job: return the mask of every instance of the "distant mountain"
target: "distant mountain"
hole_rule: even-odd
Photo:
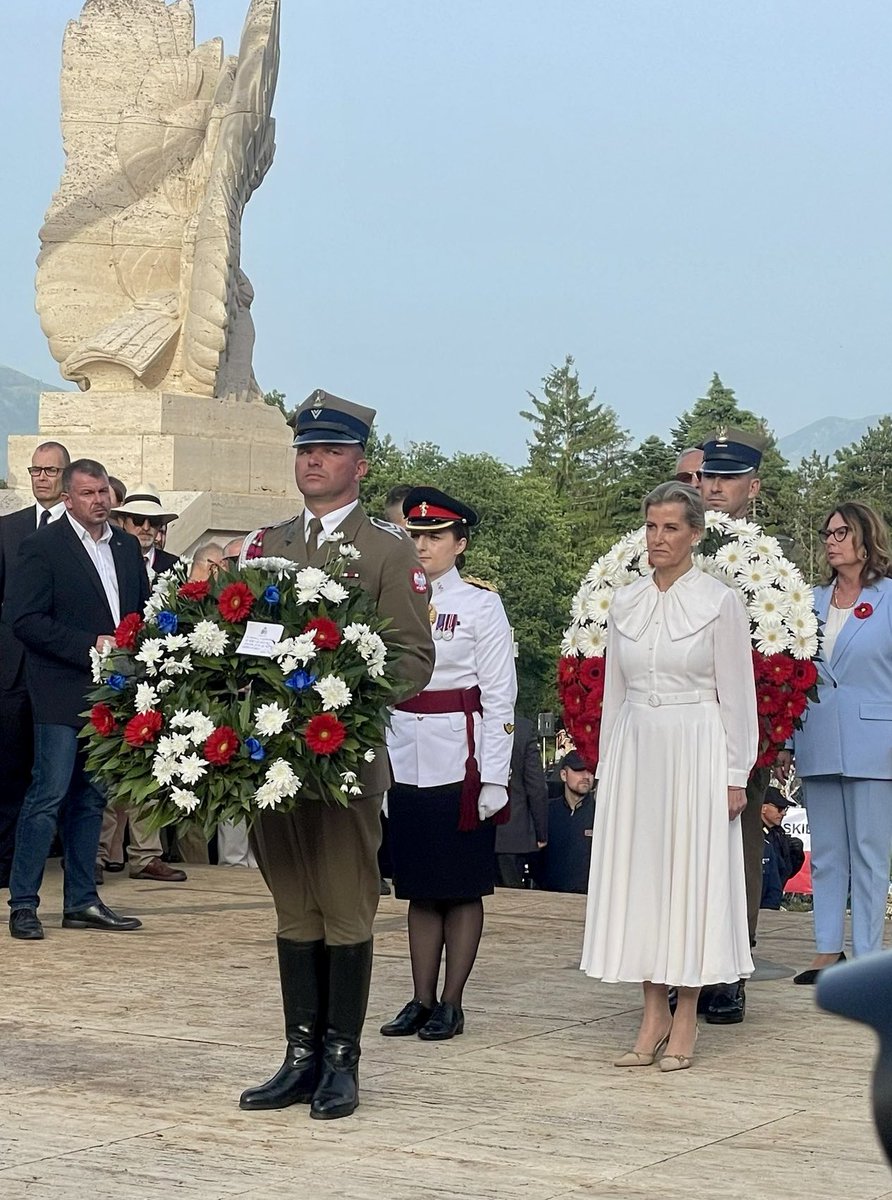
[[[0,478],[5,479],[7,474],[7,439],[10,434],[35,433],[38,429],[38,395],[43,391],[61,390],[58,384],[48,384],[5,366],[0,365]]]
[[[814,422],[795,432],[778,439],[777,445],[779,450],[792,466],[796,467],[803,458],[807,458],[814,452],[832,459],[835,451],[861,439],[868,429],[879,421],[880,414],[858,418],[827,417]]]

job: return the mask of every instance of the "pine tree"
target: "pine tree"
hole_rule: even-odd
[[[883,515],[887,523],[892,523],[892,417],[884,416],[864,434],[860,441],[836,452],[835,472],[837,481],[837,499],[842,500],[860,500],[873,506]]]

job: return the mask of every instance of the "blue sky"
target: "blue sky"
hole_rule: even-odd
[[[460,0],[284,0],[276,161],[244,215],[243,265],[255,285],[256,372],[263,388],[279,388],[295,403],[319,386],[377,408],[381,432],[522,462],[528,426],[517,414],[550,366],[572,352],[587,390],[594,387],[636,437],[667,431],[676,414],[703,392],[714,369],[782,435],[826,414],[858,415],[889,409],[892,284],[890,112],[892,7],[865,0],[842,5],[819,0]],[[4,287],[0,296],[0,362],[52,382],[59,378],[32,309],[37,230],[63,167],[58,121],[58,63],[65,22],[80,11],[76,0],[7,5],[0,54],[4,123]],[[196,0],[199,39],[222,34],[229,52],[236,51],[247,0]]]

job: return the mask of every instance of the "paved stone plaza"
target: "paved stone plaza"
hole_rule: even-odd
[[[750,1016],[741,1027],[702,1029],[694,1069],[663,1077],[655,1069],[619,1070],[610,1066],[614,1052],[630,1044],[637,1018],[637,988],[596,985],[576,970],[583,917],[582,897],[501,891],[490,901],[481,959],[466,996],[467,1033],[450,1043],[383,1040],[376,1028],[410,996],[403,902],[383,899],[376,929],[377,955],[362,1066],[362,1106],[352,1119],[311,1123],[306,1107],[250,1116],[238,1111],[238,1092],[279,1066],[282,1048],[271,904],[257,871],[192,866],[185,885],[158,885],[109,876],[102,897],[116,909],[144,919],[140,934],[114,935],[60,930],[60,867],[52,862],[45,887],[43,944],[0,942],[2,1055],[0,1074],[0,1196],[5,1200],[129,1200],[176,1195],[191,1200],[243,1197],[259,1200],[515,1200],[634,1200],[874,1200],[892,1196],[892,1179],[871,1129],[868,1098],[873,1036],[813,1009],[813,989],[792,987],[789,976],[810,959],[810,916],[764,913],[759,948],[764,979],[749,985]]]

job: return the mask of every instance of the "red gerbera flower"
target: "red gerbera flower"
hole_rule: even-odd
[[[163,725],[163,718],[161,713],[155,710],[151,710],[144,714],[139,714],[130,719],[125,726],[123,735],[125,742],[134,747],[140,747],[155,741]]]
[[[774,743],[783,745],[792,735],[794,726],[793,720],[785,715],[779,715],[774,720],[771,726],[771,737]]]
[[[223,726],[218,728],[204,741],[203,753],[206,760],[213,765],[221,766],[227,764],[238,750],[240,742],[236,731],[230,727]]]
[[[572,684],[564,690],[563,697],[564,709],[568,717],[578,716],[584,711],[586,704],[586,695],[584,689],[577,684]]]
[[[780,689],[767,683],[762,683],[757,689],[757,711],[762,715],[772,716],[778,714],[783,706],[783,697]]]
[[[764,670],[766,679],[772,683],[779,685],[788,681],[792,677],[794,662],[787,654],[780,653],[770,656],[766,660]]]
[[[325,713],[313,717],[309,722],[305,731],[305,737],[308,747],[315,753],[321,755],[330,755],[336,752],[346,738],[346,728],[333,714]]]
[[[116,627],[114,635],[115,643],[118,648],[131,651],[135,649],[137,635],[144,627],[144,623],[139,613],[130,613],[123,618]]]
[[[237,581],[224,588],[217,601],[218,610],[223,618],[232,623],[242,622],[247,619],[255,602],[255,598],[250,588],[243,582]]]
[[[769,662],[767,657],[763,655],[753,648],[752,655],[755,678],[757,682],[768,679]]]
[[[340,645],[342,638],[341,632],[337,624],[328,618],[319,617],[311,620],[305,625],[303,633],[312,633],[317,648],[321,650],[334,650]]]
[[[800,691],[792,691],[785,694],[784,711],[787,716],[795,720],[801,717],[807,706],[808,700],[804,692]]]
[[[576,677],[577,669],[580,660],[573,657],[563,657],[559,660],[558,667],[558,682],[560,687],[564,687],[572,683]]]
[[[800,691],[807,691],[816,684],[818,677],[818,673],[814,663],[810,660],[798,660],[794,662],[792,677],[792,682]]]
[[[91,710],[90,720],[97,733],[103,737],[108,737],[118,727],[112,710],[106,705],[101,703],[93,706]]]
[[[210,585],[209,581],[193,581],[182,584],[177,591],[178,596],[184,599],[199,601],[206,598],[210,590]]]
[[[592,657],[582,660],[579,671],[579,681],[590,690],[599,690],[603,692],[605,669],[605,657]]]

